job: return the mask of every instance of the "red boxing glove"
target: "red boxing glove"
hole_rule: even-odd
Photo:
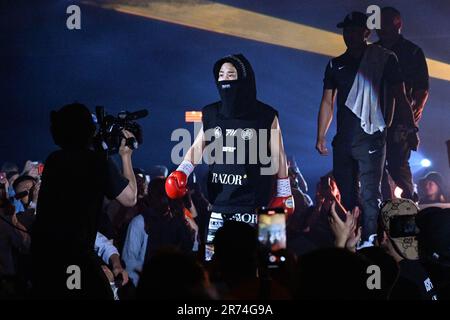
[[[269,205],[269,208],[277,208],[281,207],[285,209],[285,214],[290,215],[294,213],[295,209],[294,199],[292,195],[285,197],[276,197],[272,199]]]
[[[166,180],[165,187],[166,192],[169,198],[174,199],[178,199],[183,197],[187,192],[187,176],[184,172],[180,171],[175,171],[170,174]]]
[[[176,171],[172,172],[166,180],[165,187],[166,192],[169,198],[174,199],[178,199],[183,197],[187,192],[187,182],[189,175],[194,171],[194,166],[190,161],[184,160],[179,166]]]
[[[293,214],[295,210],[295,205],[291,190],[289,178],[282,179],[277,179],[277,195],[271,200],[269,204],[269,208],[275,208],[280,207],[284,209],[286,214],[289,215]]]

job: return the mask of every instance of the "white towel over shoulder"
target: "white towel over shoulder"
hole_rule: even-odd
[[[390,55],[394,53],[378,45],[372,44],[366,48],[356,76],[351,89],[349,93],[345,104],[361,121],[361,128],[368,134],[373,134],[378,131],[383,131],[386,126],[380,104],[381,91],[381,80],[383,75],[384,67]]]

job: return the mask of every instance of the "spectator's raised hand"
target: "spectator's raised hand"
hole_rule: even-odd
[[[345,248],[346,244],[348,240],[354,232],[356,224],[356,220],[353,214],[349,212],[345,212],[345,221],[343,221],[338,215],[336,211],[336,202],[332,202],[329,219],[330,226],[332,230],[335,237],[335,245],[338,247]]]
[[[355,207],[352,211],[353,218],[355,223],[354,222],[354,227],[349,237],[345,246],[348,250],[354,252],[356,251],[356,247],[361,238],[361,233],[362,229],[361,227],[357,227],[357,222],[360,215],[360,211],[359,207]]]
[[[361,238],[362,228],[363,227],[354,228],[357,229],[353,232],[352,233],[348,240],[347,239],[346,247],[349,251],[356,252],[356,248]]]
[[[28,175],[34,178],[38,178],[39,174],[38,166],[34,164],[30,171],[29,170]]]
[[[38,199],[39,192],[40,190],[41,183],[40,181],[36,183],[34,187],[33,192],[31,196],[32,196],[32,201],[35,203],[37,203]]]
[[[28,161],[26,162],[23,170],[22,175],[28,175],[34,178],[38,178],[39,174],[39,166],[38,162],[34,162],[30,160],[26,160]]]
[[[33,166],[33,162],[31,160],[27,160],[25,164],[24,168],[21,175],[27,174],[28,175]]]

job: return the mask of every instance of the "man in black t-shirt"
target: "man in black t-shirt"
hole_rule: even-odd
[[[366,24],[367,16],[360,12],[352,12],[337,26],[343,29],[343,35],[347,48],[346,52],[340,56],[332,59],[327,65],[324,78],[324,88],[319,115],[316,148],[322,156],[328,154],[325,137],[331,123],[333,115],[334,102],[337,92],[337,132],[333,140],[333,173],[342,196],[343,205],[350,210],[356,206],[360,195],[363,212],[362,219],[362,241],[368,241],[370,236],[376,233],[378,210],[378,205],[381,198],[380,187],[380,182],[385,160],[386,136],[386,129],[391,123],[395,98],[397,102],[405,100],[403,83],[396,57],[392,52],[377,46],[367,44],[367,38],[371,34]],[[370,54],[377,54],[384,59],[382,64],[379,60],[370,61]],[[366,101],[366,91],[380,104],[371,105],[373,99]],[[355,101],[361,101],[359,113],[355,105],[348,102],[356,97]],[[365,78],[378,74],[379,78],[375,77],[378,83],[373,83]]]
[[[95,127],[91,114],[85,106],[80,104],[65,105],[61,110],[51,113],[51,130],[55,143],[62,148],[50,154],[46,161],[39,194],[36,219],[33,227],[32,240],[32,251],[34,279],[33,286],[36,298],[112,298],[109,283],[104,275],[94,249],[94,245],[104,196],[110,199],[116,199],[125,206],[133,206],[136,202],[136,193],[137,189],[131,161],[132,150],[125,145],[124,138],[119,151],[123,167],[123,177],[113,162],[101,154],[90,149]],[[78,266],[80,273],[80,289],[76,284],[74,279],[75,290],[69,286],[70,266]],[[125,138],[132,137],[131,133],[123,131]]]
[[[401,105],[396,105],[396,111],[394,116],[392,125],[387,134],[386,170],[392,178],[396,185],[403,190],[402,198],[418,200],[414,194],[414,189],[409,161],[411,150],[417,150],[418,144],[417,127],[422,115],[423,110],[428,97],[429,81],[428,70],[425,57],[422,49],[415,44],[406,39],[401,35],[402,19],[399,11],[392,7],[384,7],[381,11],[381,29],[377,29],[377,34],[381,40],[376,43],[394,52],[398,59],[405,84],[407,97],[411,104]],[[388,178],[386,174],[383,178],[383,195],[385,199],[393,198],[391,189],[388,185]]]

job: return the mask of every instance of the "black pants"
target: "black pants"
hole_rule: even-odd
[[[366,242],[371,234],[376,234],[377,230],[377,222],[379,210],[379,203],[381,200],[381,192],[380,187],[386,152],[386,142],[385,133],[378,132],[372,136],[368,136],[352,142],[344,141],[335,138],[333,142],[333,173],[337,184],[341,194],[342,201],[347,210],[352,210],[360,201],[362,209],[362,240]]]
[[[386,169],[383,178],[383,198],[388,199],[393,198],[387,174],[389,174],[396,186],[397,186],[403,190],[402,194],[402,198],[413,199],[414,197],[414,189],[411,169],[409,163],[411,152],[411,148],[409,142],[404,139],[397,139],[393,131],[389,129],[387,138],[386,159]]]

